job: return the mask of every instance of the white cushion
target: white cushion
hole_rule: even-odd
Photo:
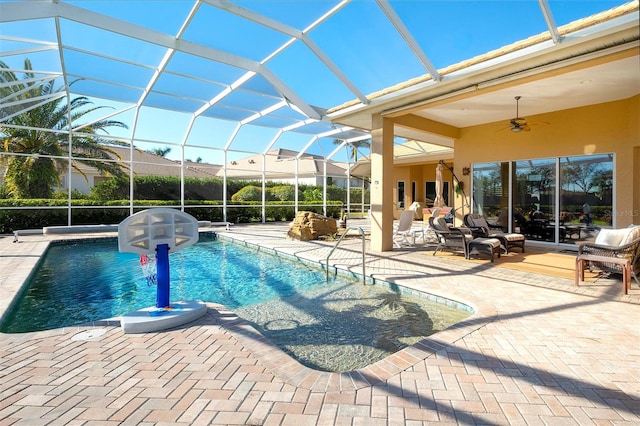
[[[628,232],[627,236],[621,241],[620,245],[624,245],[629,244],[633,241],[638,238],[640,238],[640,225],[631,225],[627,228],[624,229],[628,230]]]
[[[623,241],[627,240],[628,236],[631,232],[631,229],[627,228],[621,229],[601,229],[595,241],[596,244],[606,245],[613,246],[619,246],[624,245]]]
[[[515,233],[506,233],[500,235],[505,238],[508,241],[521,241],[525,239],[525,237],[523,234]]]
[[[484,245],[488,245],[494,248],[496,248],[500,247],[500,242],[498,239],[492,238],[486,238],[481,237],[471,240],[470,242],[471,246],[480,244]]]

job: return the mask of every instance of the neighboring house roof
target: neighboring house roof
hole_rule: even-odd
[[[278,149],[267,152],[264,156],[260,153],[227,163],[227,177],[250,179],[260,179],[263,171],[263,157],[265,162],[264,170],[267,178],[274,179],[279,179],[292,178],[296,177],[296,158],[300,153],[297,151],[282,149]],[[307,154],[303,154],[297,161],[297,177],[323,176],[324,172],[325,158],[319,155]],[[326,163],[327,176],[345,178],[346,164],[328,161]],[[223,176],[223,171],[221,168],[216,175]]]
[[[181,163],[178,161],[171,160],[158,155],[135,148],[131,150],[127,147],[109,146],[110,149],[118,154],[119,159],[129,164],[130,154],[132,152],[133,168],[136,176],[180,176]],[[223,167],[220,165],[185,161],[185,168],[184,173],[185,177],[189,177],[206,178],[215,177],[217,172]],[[97,171],[95,169],[83,164],[79,164],[78,168],[86,174]]]

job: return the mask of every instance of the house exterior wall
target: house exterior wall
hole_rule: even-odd
[[[466,188],[470,188],[470,176],[462,176],[462,168],[471,166],[476,163],[494,162],[593,154],[614,154],[614,203],[616,218],[614,225],[618,227],[624,227],[634,223],[640,225],[640,96],[635,96],[628,99],[534,116],[525,116],[529,122],[546,122],[550,124],[536,126],[529,132],[514,133],[504,129],[506,122],[494,123],[461,129],[460,139],[455,142],[454,162],[456,175],[463,180]]]
[[[95,184],[94,178],[100,174],[94,173],[87,173],[85,170],[86,178],[77,172],[71,172],[71,188],[86,194],[90,192],[91,189]],[[60,184],[57,190],[67,190],[67,174],[62,174],[60,177]]]
[[[393,191],[394,218],[399,219],[401,212],[406,208],[416,201],[424,205],[426,196],[425,191],[425,181],[434,182],[436,179],[436,169],[437,163],[426,163],[428,164],[396,165],[394,168],[394,175],[395,185]],[[447,169],[443,167],[442,174],[444,182],[449,182],[449,199],[453,201],[453,189],[454,185],[451,172]],[[404,204],[405,208],[398,208],[397,199],[398,201],[398,181],[405,181],[405,191]],[[414,181],[416,184],[416,196],[413,200],[411,186]],[[422,217],[421,211],[418,216]],[[446,163],[450,166],[452,164]]]

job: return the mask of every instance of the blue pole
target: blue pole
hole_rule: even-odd
[[[169,264],[169,248],[168,244],[159,244],[156,248],[157,287],[157,297],[156,308],[166,308],[170,307],[170,287]]]

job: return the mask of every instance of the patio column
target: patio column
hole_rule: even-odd
[[[371,206],[371,239],[370,250],[379,252],[393,250],[393,191],[394,187],[393,170],[393,150],[394,128],[393,121],[376,113],[372,116],[371,147],[371,184],[370,188]]]

